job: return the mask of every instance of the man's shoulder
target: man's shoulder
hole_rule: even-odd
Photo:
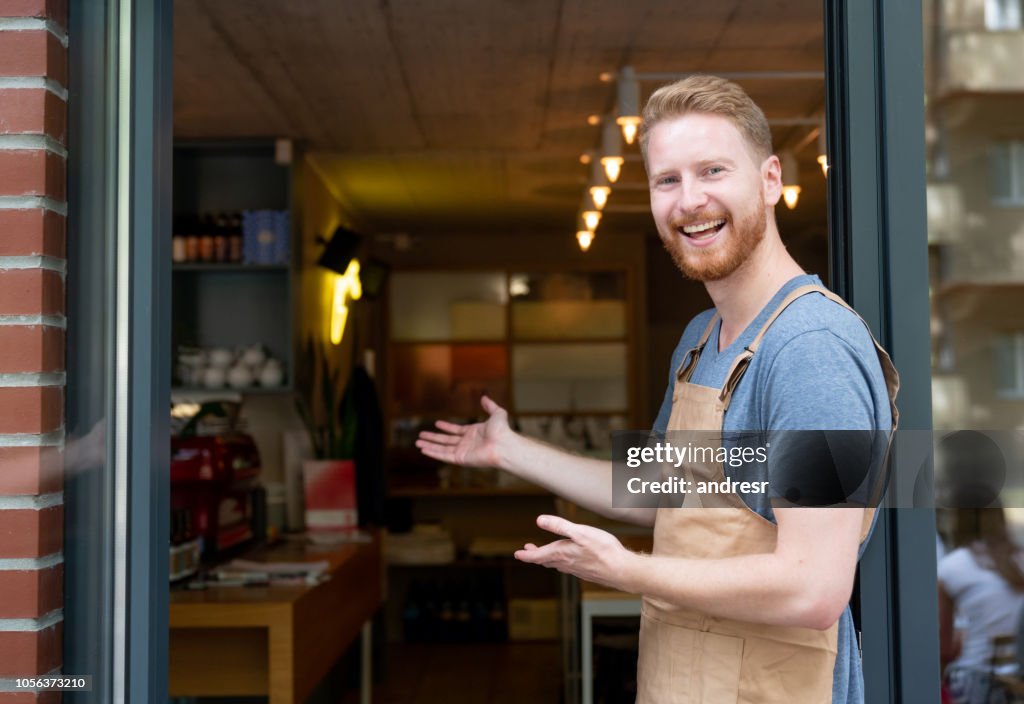
[[[798,338],[810,335],[820,344],[849,347],[860,356],[875,357],[873,340],[865,324],[857,314],[823,295],[812,293],[797,299],[780,315],[765,334],[761,348],[770,358]]]

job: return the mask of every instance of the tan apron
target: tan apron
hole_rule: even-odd
[[[659,600],[643,597],[638,668],[638,704],[781,704],[830,702],[837,645],[838,623],[826,631],[749,623],[681,609]],[[688,495],[683,506],[702,506],[699,510],[659,508],[655,520],[653,554],[695,558],[717,558],[774,552],[778,526],[748,507],[737,494]],[[696,347],[688,352],[677,372],[668,431],[708,431],[707,444],[719,446],[724,415],[736,387],[771,323],[797,298],[815,291],[849,309],[842,299],[821,286],[809,285],[796,288],[781,302],[754,339],[733,362],[721,389],[693,384],[689,381],[718,318],[713,316]],[[894,402],[900,381],[888,354],[875,342],[888,390],[894,430],[899,417]],[[687,481],[721,481],[726,478],[721,462],[685,467]],[[870,530],[874,509],[865,509],[861,535],[862,542]]]

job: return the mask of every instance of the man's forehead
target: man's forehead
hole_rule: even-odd
[[[690,113],[685,115],[666,119],[653,126],[648,143],[649,159],[652,166],[662,159],[669,158],[673,159],[682,158],[698,160],[728,157],[738,160],[745,155],[753,159],[753,153],[746,139],[731,119],[721,115],[701,113]]]

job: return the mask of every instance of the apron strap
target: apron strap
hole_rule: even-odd
[[[810,284],[796,288],[787,295],[768,318],[751,343],[734,360],[728,372],[719,397],[726,410],[729,406],[733,393],[769,328],[791,303],[805,295],[812,293],[819,293],[857,316],[866,327],[874,345],[881,365],[889,397],[893,431],[897,427],[899,415],[895,400],[899,385],[899,377],[889,355],[879,344],[872,334],[868,325],[841,297],[822,286]]]
[[[714,327],[718,321],[719,317],[716,311],[712,316],[709,322],[701,336],[696,347],[692,348],[687,352],[679,366],[676,373],[677,380],[684,383],[688,383],[695,369],[697,363]]]
[[[865,326],[876,350],[885,381],[890,404],[892,426],[887,442],[885,457],[889,458],[892,442],[898,425],[899,413],[895,403],[900,384],[898,373],[887,352],[874,337],[866,321],[840,297],[826,288],[816,285],[805,285],[795,289],[786,296],[762,327],[751,343],[734,360],[727,375],[719,397],[724,409],[728,409],[734,391],[760,345],[769,327],[789,305],[799,298],[810,293],[819,293],[857,316]],[[868,500],[861,526],[860,542],[863,543],[870,531],[876,511],[874,507],[880,505],[881,495],[888,483],[888,477],[883,477]]]
[[[726,376],[719,398],[727,411],[734,391],[750,363],[768,329],[789,305],[799,298],[810,293],[819,292],[848,308],[841,298],[822,287],[815,285],[804,285],[793,290],[782,300],[765,322],[751,343],[734,359]]]

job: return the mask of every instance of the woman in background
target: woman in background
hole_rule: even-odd
[[[1016,636],[1024,602],[1024,553],[1011,540],[1002,507],[996,508],[953,508],[953,550],[942,558],[938,567],[941,659],[949,690],[957,704],[989,704],[992,691],[992,674],[1005,675],[1016,674],[1016,661],[992,668],[993,639],[998,636]]]

